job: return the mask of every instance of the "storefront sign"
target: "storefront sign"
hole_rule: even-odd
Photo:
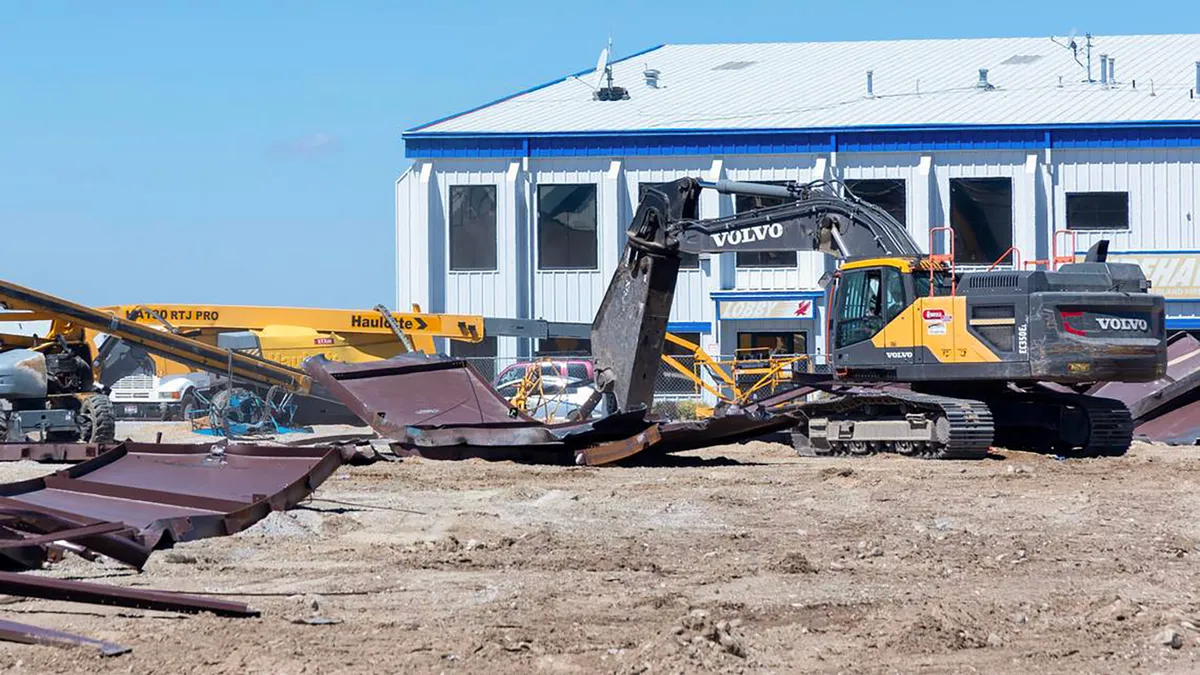
[[[814,301],[809,299],[791,300],[721,300],[719,306],[720,318],[724,320],[770,319],[812,319],[814,315]]]
[[[1168,299],[1191,299],[1200,298],[1200,253],[1165,253],[1110,253],[1107,259],[1111,262],[1132,263],[1139,265],[1148,279],[1152,282],[1150,293],[1163,296]]]

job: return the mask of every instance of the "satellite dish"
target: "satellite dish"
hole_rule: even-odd
[[[594,90],[599,90],[604,83],[604,78],[607,72],[608,66],[609,50],[606,46],[600,53],[592,80],[591,85]]]

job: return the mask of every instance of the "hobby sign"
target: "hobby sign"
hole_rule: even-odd
[[[812,299],[792,299],[790,300],[719,300],[719,315],[722,320],[778,319],[814,319],[814,304]]]

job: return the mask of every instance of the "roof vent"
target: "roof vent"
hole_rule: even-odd
[[[647,67],[643,72],[645,82],[648,87],[657,89],[659,83],[660,71],[657,69]]]
[[[1019,55],[1014,55],[1001,62],[1001,65],[1023,65],[1032,63],[1043,58],[1043,55]]]
[[[1107,54],[1102,54],[1100,57],[1100,80],[1101,84],[1108,84],[1108,62],[1109,58]]]
[[[988,80],[988,69],[982,67],[979,71],[979,80],[976,86],[982,90],[990,90],[995,88]]]
[[[867,97],[872,98],[874,97],[873,88],[873,71],[869,69],[866,73],[866,81]]]
[[[1115,73],[1115,58],[1111,57],[1108,57],[1107,62],[1107,68],[1108,84],[1117,84],[1117,79]]]
[[[729,61],[714,67],[713,70],[740,70],[755,64],[757,61]]]

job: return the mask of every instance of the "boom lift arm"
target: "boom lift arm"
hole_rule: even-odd
[[[312,387],[312,380],[301,371],[269,361],[222,349],[179,335],[147,326],[103,310],[95,309],[4,281],[0,281],[0,304],[10,309],[24,310],[52,318],[59,325],[59,334],[72,328],[89,329],[138,344],[151,353],[196,369],[218,373],[232,372],[235,378],[269,386],[280,386],[297,393],[308,393]]]
[[[598,388],[615,395],[617,408],[625,410],[648,406],[653,402],[654,385],[678,276],[680,253],[707,253],[766,250],[814,250],[842,259],[862,257],[925,257],[908,231],[881,208],[850,195],[838,197],[829,181],[775,186],[721,180],[713,184],[686,178],[646,190],[627,233],[629,239],[592,326],[592,346],[596,363]],[[788,199],[788,203],[714,219],[697,219],[701,189],[713,189],[723,194],[755,195]]]

